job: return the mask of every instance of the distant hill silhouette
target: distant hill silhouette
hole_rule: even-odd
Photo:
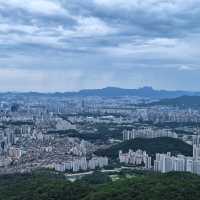
[[[92,96],[113,97],[128,96],[135,96],[147,98],[163,99],[170,98],[174,98],[187,95],[188,96],[200,96],[200,92],[180,91],[174,91],[160,90],[156,90],[151,87],[144,87],[137,89],[126,89],[114,87],[105,87],[107,88],[99,89],[89,89],[81,90],[77,92],[61,92],[49,93],[29,92],[26,93],[14,92],[0,93],[0,97],[2,95],[21,95],[40,96],[79,96],[83,97]]]
[[[108,97],[121,96],[135,96],[149,98],[156,98],[160,99],[167,98],[173,98],[185,95],[192,95],[197,94],[195,95],[200,95],[200,93],[189,92],[185,91],[175,91],[159,90],[155,90],[151,87],[145,87],[137,89],[125,89],[113,87],[105,87],[107,88],[99,89],[81,90],[81,91],[77,93],[82,96],[104,96]]]

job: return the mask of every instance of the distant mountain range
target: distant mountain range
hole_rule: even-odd
[[[81,90],[77,92],[69,92],[43,93],[34,92],[20,93],[11,93],[13,92],[5,93],[0,93],[6,95],[4,94],[24,95],[39,96],[48,95],[53,96],[51,95],[58,96],[84,96],[82,97],[93,96],[111,97],[130,96],[135,96],[147,98],[163,99],[170,98],[174,98],[182,96],[200,96],[200,92],[179,91],[156,90],[151,87],[145,87],[137,89],[126,89],[114,87],[105,87],[107,88],[99,89],[91,89]]]
[[[109,87],[101,89],[82,90],[77,93],[78,95],[85,96],[103,96],[108,97],[127,96],[135,96],[149,98],[165,99],[166,98],[174,98],[179,97],[185,95],[191,96],[195,95],[200,96],[200,92],[196,92],[180,91],[175,91],[159,90],[155,90],[151,87],[145,87],[137,89],[125,89],[113,87]]]

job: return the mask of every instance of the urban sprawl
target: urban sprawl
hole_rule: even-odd
[[[129,166],[138,168],[142,170],[150,170],[164,173],[172,171],[185,171],[197,174],[200,174],[200,136],[197,124],[200,122],[200,109],[194,108],[183,108],[161,105],[148,105],[142,106],[143,103],[148,103],[154,101],[151,99],[124,96],[119,98],[92,96],[85,97],[79,96],[68,96],[56,94],[20,93],[5,93],[0,95],[0,174],[19,173],[29,172],[38,169],[46,169],[69,173],[83,172],[112,167],[113,160],[108,156],[100,156],[95,153],[99,150],[106,149],[129,140],[133,140],[137,138],[144,138],[149,139],[166,137],[178,139],[189,145],[193,146],[193,156],[188,156],[177,153],[177,155],[172,155],[171,152],[163,152],[157,153],[152,157],[143,149],[138,149],[135,151],[131,149],[126,153],[122,149],[117,152],[119,156],[116,160],[120,166]]]

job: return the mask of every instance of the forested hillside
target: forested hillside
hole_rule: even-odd
[[[126,200],[190,200],[200,200],[200,177],[191,174],[183,173],[156,174],[144,175],[121,179],[117,181],[112,182],[108,179],[106,179],[100,184],[94,180],[99,178],[95,176],[93,180],[86,178],[82,181],[78,181],[74,183],[65,180],[64,177],[55,175],[50,175],[38,173],[38,174],[15,175],[3,176],[0,177],[0,200]]]
[[[171,152],[172,154],[176,154],[180,153],[186,156],[191,156],[192,154],[192,146],[178,139],[177,139],[165,137],[161,138],[157,138],[149,139],[138,138],[131,140],[125,141],[116,145],[113,146],[108,149],[99,150],[95,153],[98,155],[111,157],[109,158],[117,158],[119,150],[121,150],[124,152],[128,152],[129,149],[136,150],[140,149],[143,150],[148,151],[146,152],[152,156],[153,156],[157,153],[162,153]]]

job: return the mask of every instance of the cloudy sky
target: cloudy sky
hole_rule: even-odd
[[[101,88],[107,86],[118,86],[126,88],[136,88],[144,86],[151,86],[158,89],[179,89],[200,91],[200,0],[119,0],[21,0],[0,0],[0,91],[67,91],[77,90],[85,88]]]

